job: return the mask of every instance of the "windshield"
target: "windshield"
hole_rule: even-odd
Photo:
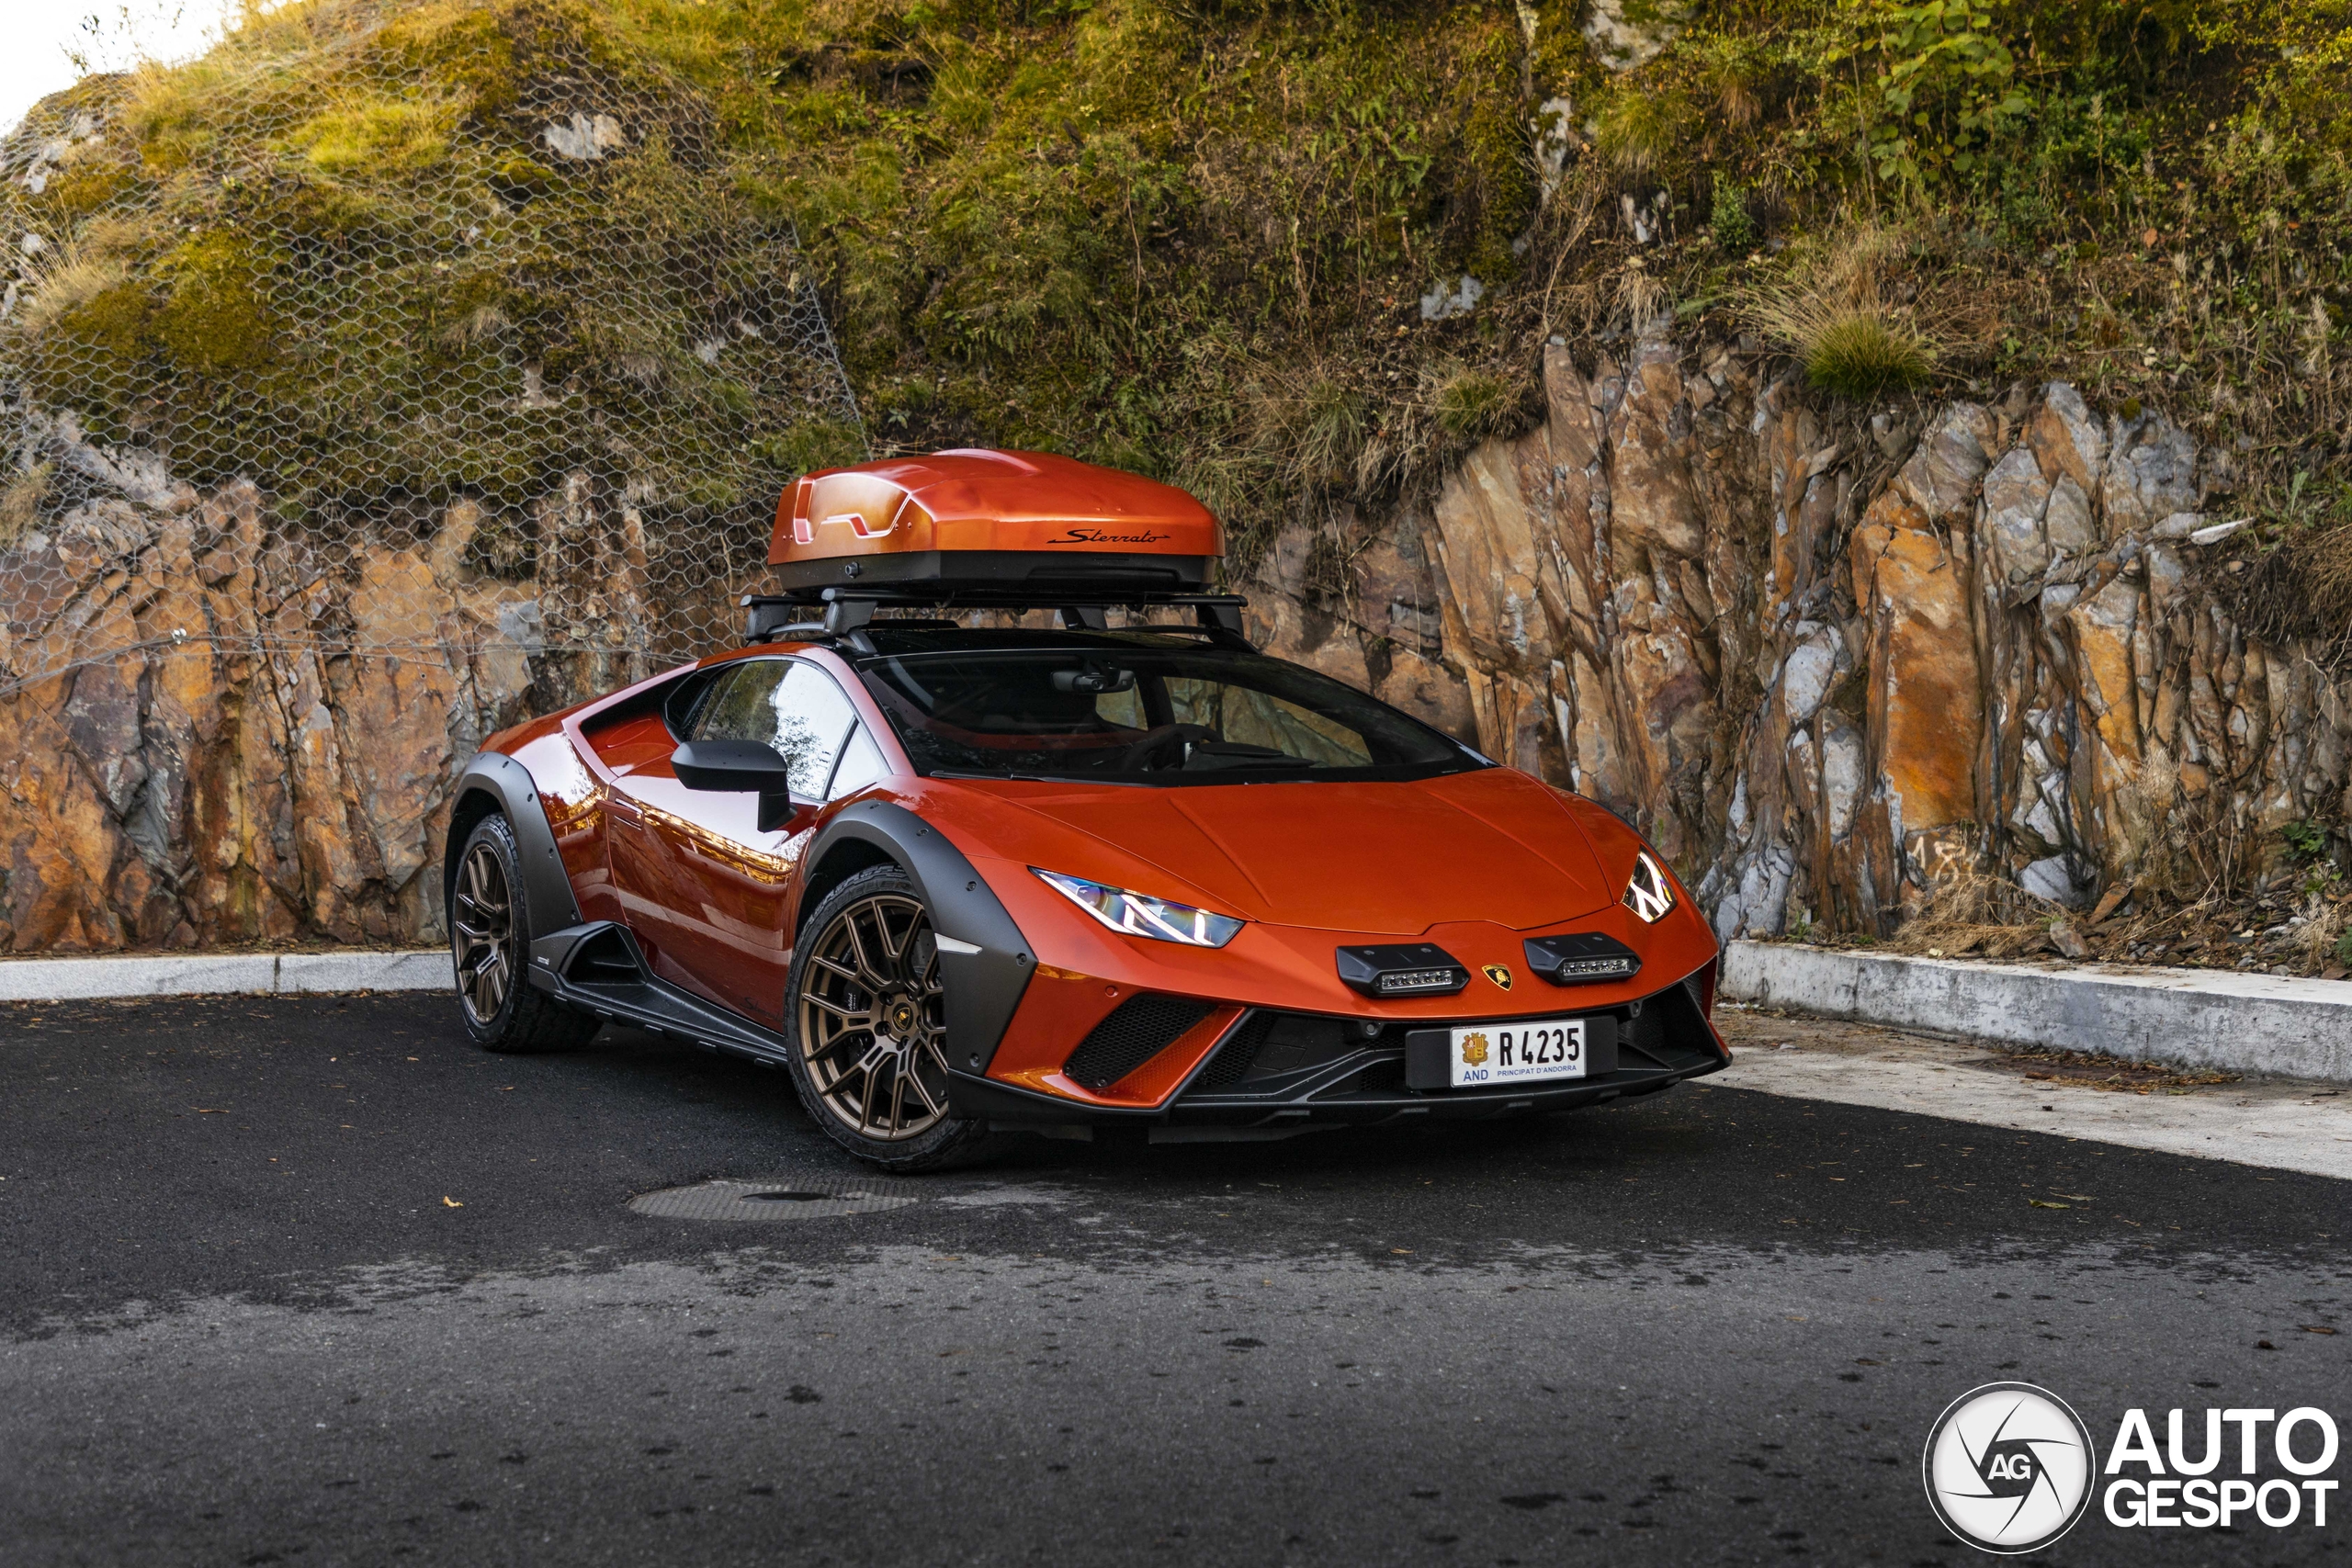
[[[1216,647],[1121,646],[1108,643],[1068,649],[959,649],[892,655],[863,663],[859,671],[918,771],[927,774],[1066,779],[1146,784],[1227,784],[1295,779],[1356,780],[1416,778],[1486,766],[1483,761],[1443,735],[1332,679],[1272,658]]]

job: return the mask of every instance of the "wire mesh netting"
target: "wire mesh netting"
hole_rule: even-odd
[[[794,472],[864,451],[857,411],[788,218],[756,193],[705,97],[573,8],[493,0],[480,4],[301,6],[257,17],[192,65],[91,79],[41,105],[0,147],[0,226],[11,263],[1,304],[0,727],[13,730],[0,831],[14,863],[0,889],[11,946],[430,934],[438,927],[435,827],[455,767],[487,732],[731,641],[740,593],[760,583],[775,494]]]

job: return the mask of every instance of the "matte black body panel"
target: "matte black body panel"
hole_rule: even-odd
[[[773,1066],[783,1064],[790,1048],[781,1035],[649,975],[627,930],[606,920],[571,926],[532,942],[529,981],[576,1010],[712,1049],[747,1056]],[[584,951],[601,946],[607,957],[591,967],[581,961]],[[611,961],[616,953],[628,955],[626,964]]]
[[[1605,932],[1577,932],[1524,940],[1522,947],[1527,963],[1536,974],[1556,986],[1616,983],[1637,975],[1643,964],[1637,952]]]
[[[452,797],[461,802],[470,791],[481,790],[494,797],[512,829],[519,853],[528,908],[535,924],[549,931],[580,923],[582,916],[532,776],[520,761],[500,753],[481,752],[469,761],[460,776]],[[463,832],[469,832],[479,816],[460,816],[454,824],[444,859],[445,916],[453,897]]]
[[[1446,951],[1429,942],[1339,947],[1335,958],[1339,977],[1354,990],[1372,996],[1446,995],[1461,992],[1468,984],[1471,972]],[[1434,976],[1432,983],[1404,987],[1384,987],[1384,978],[1394,976]]]
[[[978,949],[972,953],[951,952],[944,942],[939,955],[944,989],[949,1056],[955,1071],[978,1073],[986,1070],[1034,973],[1035,961],[1026,938],[969,861],[944,835],[901,806],[879,801],[854,805],[830,821],[804,853],[803,864],[820,867],[831,850],[843,840],[864,840],[881,850],[908,872],[930,910],[937,936]]]

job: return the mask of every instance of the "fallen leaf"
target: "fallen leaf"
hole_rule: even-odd
[[[2269,1340],[2265,1339],[2256,1341],[2255,1348],[2266,1350],[2275,1350],[2276,1347]]]
[[[445,1195],[442,1201],[447,1207],[453,1209],[465,1207],[464,1203],[451,1197]]]
[[[2097,1201],[2090,1195],[2068,1194],[2057,1191],[2054,1188],[2052,1190],[2056,1197],[2072,1200],[2082,1202],[2089,1202]]]
[[[1390,1250],[1393,1255],[1407,1256],[1411,1255],[1411,1249],[1396,1248],[1392,1247]]]
[[[500,1092],[511,1091],[517,1087],[514,1085],[507,1085],[505,1086],[500,1086]]]
[[[2334,1325],[2304,1325],[2300,1326],[2302,1331],[2325,1336],[2335,1336],[2338,1331]]]
[[[2023,1077],[2029,1080],[2046,1081],[2052,1080],[2055,1077],[2052,1073],[2045,1071],[2025,1073]]]
[[[232,1108],[219,1108],[191,1107],[198,1114],[228,1114]]]
[[[2130,895],[2131,890],[2129,886],[2112,888],[2100,898],[2087,922],[2092,927],[2099,926]]]
[[[2070,1209],[2072,1205],[2068,1203],[2049,1201],[2038,1199],[2028,1199],[2030,1206],[2047,1209],[2061,1210]]]

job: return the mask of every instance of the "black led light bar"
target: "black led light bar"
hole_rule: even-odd
[[[1352,988],[1368,996],[1393,997],[1454,994],[1468,984],[1469,971],[1443,949],[1426,943],[1340,947],[1336,955],[1339,976]]]
[[[1640,955],[1615,939],[1600,932],[1579,932],[1525,940],[1523,949],[1528,964],[1536,973],[1556,986],[1569,986],[1604,983],[1632,978],[1641,968]]]

